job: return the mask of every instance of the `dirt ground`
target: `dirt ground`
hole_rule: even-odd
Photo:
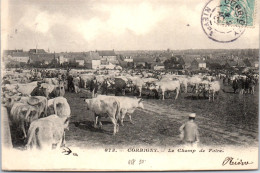
[[[128,117],[125,118],[124,127],[120,126],[119,132],[114,137],[112,134],[113,126],[109,119],[102,118],[103,129],[94,129],[93,124],[93,116],[91,112],[87,110],[83,99],[90,96],[85,90],[78,93],[66,93],[65,97],[67,98],[72,110],[72,116],[69,130],[66,134],[67,146],[84,148],[89,147],[111,147],[115,146],[119,147],[143,145],[148,146],[176,146],[181,144],[179,137],[179,128],[188,118],[189,113],[194,112],[197,114],[196,121],[199,127],[200,141],[200,146],[225,146],[229,145],[236,146],[254,146],[258,145],[258,86],[255,95],[248,94],[242,95],[232,93],[232,88],[229,86],[223,86],[218,98],[213,102],[209,102],[208,99],[195,97],[193,93],[181,93],[176,101],[173,99],[174,93],[171,93],[166,100],[150,99],[144,98],[144,109],[137,109],[132,116],[134,123],[133,125],[128,121]]]

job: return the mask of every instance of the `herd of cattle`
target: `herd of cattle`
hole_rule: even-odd
[[[254,74],[244,75],[228,75],[219,73],[214,75],[179,75],[163,72],[126,70],[94,71],[83,71],[69,70],[65,71],[57,70],[10,70],[5,72],[2,81],[2,113],[6,114],[6,118],[11,130],[5,129],[5,136],[8,136],[6,143],[10,143],[20,134],[19,138],[26,142],[26,148],[52,149],[54,146],[58,147],[65,145],[65,131],[68,127],[71,114],[71,108],[64,96],[66,91],[78,93],[82,90],[90,90],[92,97],[85,99],[85,104],[87,109],[93,111],[94,127],[102,128],[102,124],[100,120],[100,116],[104,116],[109,118],[113,124],[113,134],[115,135],[119,130],[119,126],[118,122],[123,126],[124,117],[128,115],[132,124],[131,114],[138,108],[144,109],[142,101],[142,96],[165,99],[165,94],[175,90],[175,99],[177,99],[180,92],[188,93],[189,92],[209,98],[209,101],[214,101],[215,95],[221,91],[221,79],[224,85],[231,85],[236,93],[238,90],[240,94],[250,93],[253,94],[255,85],[258,83],[258,75]],[[139,98],[126,96],[137,94]]]

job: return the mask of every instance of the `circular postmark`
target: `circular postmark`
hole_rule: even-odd
[[[244,33],[246,24],[246,11],[243,6],[239,4],[237,0],[210,0],[205,6],[203,9],[201,17],[201,25],[203,29],[203,30],[208,37],[209,38],[217,42],[226,43],[231,42],[237,39]]]

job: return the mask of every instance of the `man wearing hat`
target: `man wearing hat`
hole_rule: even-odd
[[[37,87],[35,88],[34,89],[31,93],[31,96],[46,96],[44,92],[42,87],[41,86],[42,83],[39,81],[37,83]]]
[[[189,121],[188,121],[181,126],[180,129],[181,134],[180,136],[182,141],[186,144],[193,146],[199,142],[199,138],[198,127],[196,123],[194,122],[196,115],[195,113],[191,113],[190,115],[189,113]]]

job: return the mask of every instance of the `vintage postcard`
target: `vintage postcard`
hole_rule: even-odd
[[[2,170],[7,171],[174,171],[207,170],[258,170],[259,121],[259,3],[255,0],[44,0],[1,0],[1,126]]]

